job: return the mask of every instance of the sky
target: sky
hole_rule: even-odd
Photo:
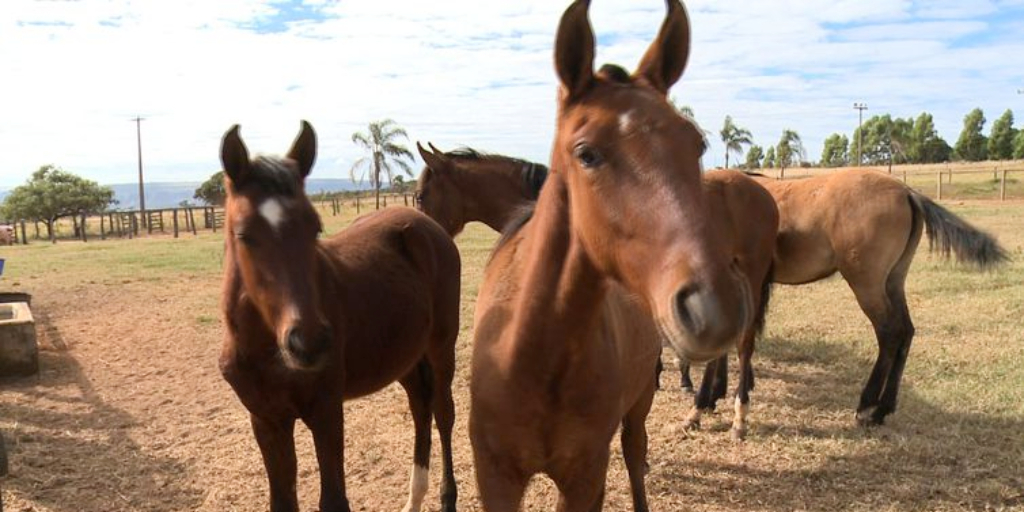
[[[567,1],[389,0],[2,0],[0,22],[0,189],[20,185],[36,168],[49,163],[104,184],[137,181],[136,116],[140,116],[145,181],[201,181],[219,169],[219,143],[224,132],[237,122],[251,153],[285,153],[305,118],[317,129],[320,147],[313,178],[345,178],[361,153],[350,137],[370,122],[390,117],[409,132],[408,148],[428,140],[444,150],[463,145],[547,163],[553,136],[557,84],[552,62],[554,33]],[[820,158],[823,140],[832,132],[851,134],[857,125],[856,101],[869,105],[864,118],[879,114],[907,117],[930,111],[942,136],[953,145],[968,111],[980,106],[990,123],[1009,108],[1024,125],[1024,67],[1024,0],[694,0],[687,3],[694,35],[688,69],[669,94],[680,104],[690,105],[702,127],[712,133],[703,165],[713,167],[725,163],[718,132],[726,115],[752,132],[755,144],[774,145],[785,128],[798,131],[812,160]],[[593,0],[590,15],[598,40],[597,65],[612,61],[632,71],[664,19],[665,3],[658,0]]]

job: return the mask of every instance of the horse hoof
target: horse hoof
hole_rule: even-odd
[[[864,427],[870,427],[879,426],[884,424],[884,413],[880,413],[878,406],[872,406],[857,412],[856,419],[859,426]]]
[[[684,386],[681,388],[683,393],[687,395],[695,395],[695,391],[693,387],[691,386]]]
[[[731,436],[733,441],[738,442],[744,442],[747,432],[746,426],[739,428],[735,427],[731,429]]]
[[[687,432],[696,431],[700,430],[701,426],[699,419],[689,419],[683,422],[683,430]]]

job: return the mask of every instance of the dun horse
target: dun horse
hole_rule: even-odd
[[[453,237],[470,221],[479,221],[500,232],[525,208],[529,208],[536,199],[548,170],[542,165],[504,156],[480,153],[470,149],[442,152],[430,144],[430,151],[418,145],[419,152],[427,166],[418,180],[416,203],[423,212],[440,222]],[[747,429],[746,420],[749,409],[749,393],[753,386],[752,356],[755,339],[763,325],[771,284],[770,269],[779,217],[774,201],[765,189],[743,174],[735,171],[705,173],[703,180],[713,218],[717,219],[728,250],[743,272],[758,310],[755,320],[744,333],[738,349],[742,377],[737,389],[733,436],[743,438]],[[688,419],[690,425],[696,424],[702,412],[710,408],[714,397],[724,393],[723,357],[714,365],[708,365],[701,390],[695,397],[695,403]]]
[[[798,285],[818,281],[839,272],[851,288],[860,307],[872,323],[878,343],[878,356],[858,404],[856,418],[861,425],[882,425],[887,415],[895,411],[899,388],[914,332],[903,285],[923,232],[927,234],[930,249],[985,269],[1007,260],[1006,253],[992,237],[975,228],[946,209],[891,177],[869,170],[850,170],[844,172],[798,180],[779,181],[764,177],[756,178],[775,198],[782,217],[775,255],[774,280],[778,283]],[[684,387],[688,379],[688,367],[682,366]]]
[[[665,98],[669,87],[682,75],[689,52],[689,21],[679,0],[668,1],[669,11],[658,37],[633,75],[611,65],[593,73],[595,41],[587,16],[589,1],[577,0],[563,15],[556,40],[555,63],[561,87],[551,172],[530,217],[505,233],[487,265],[477,305],[471,393],[470,435],[483,509],[492,512],[517,511],[530,476],[545,472],[560,490],[559,510],[589,512],[601,509],[611,438],[621,421],[623,450],[636,510],[647,510],[643,478],[647,446],[644,423],[654,392],[654,371],[662,334],[682,354],[705,361],[726,352],[753,318],[751,291],[723,248],[701,184],[699,158],[705,146],[701,132],[677,113]]]
[[[320,511],[329,512],[350,511],[344,485],[342,400],[364,396],[398,380],[406,391],[415,426],[415,450],[407,512],[420,510],[428,482],[431,416],[436,420],[443,451],[442,511],[455,512],[456,488],[452,466],[451,441],[454,413],[451,389],[459,317],[460,259],[451,238],[427,216],[408,208],[391,208],[365,217],[338,235],[319,242],[320,220],[302,188],[316,156],[316,137],[306,122],[286,158],[260,156],[251,160],[235,126],[224,135],[221,156],[226,174],[226,246],[223,309],[228,329],[219,363],[223,374],[248,410],[269,480],[272,512],[297,511],[294,424],[301,419],[312,432],[320,473]]]

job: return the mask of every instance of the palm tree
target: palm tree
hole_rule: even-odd
[[[783,176],[786,167],[800,160],[806,154],[799,135],[793,130],[786,129],[783,133],[776,150],[776,161],[781,170],[779,176]]]
[[[389,182],[392,182],[396,174],[392,165],[397,166],[411,177],[413,176],[410,164],[404,160],[412,161],[414,157],[406,147],[397,143],[396,139],[400,137],[408,139],[406,131],[390,119],[369,123],[367,132],[357,132],[352,134],[352,142],[366,149],[370,154],[356,161],[350,170],[350,176],[355,181],[361,182],[363,174],[359,172],[359,178],[356,177],[359,169],[365,167],[369,174],[370,183],[375,190],[376,208],[380,209],[381,172],[385,174]]]
[[[731,152],[742,153],[743,146],[752,144],[752,136],[749,130],[736,126],[733,122],[731,116],[726,115],[723,127],[720,132],[721,139],[725,147],[725,168],[729,168],[729,156]]]

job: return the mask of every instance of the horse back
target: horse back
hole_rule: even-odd
[[[418,211],[408,208],[390,208],[359,219],[351,226],[324,243],[325,254],[331,261],[338,292],[335,297],[325,299],[325,310],[334,311],[334,325],[344,346],[346,373],[345,398],[352,398],[370,393],[401,377],[421,359],[431,344],[447,340],[453,343],[458,330],[461,266],[458,251],[452,240],[439,225]]]
[[[876,261],[894,261],[905,249],[914,221],[907,187],[896,179],[872,170],[853,169],[803,179],[779,181],[767,179],[758,179],[776,200],[780,213],[780,225],[775,274],[777,281],[789,284],[809,282],[828,276],[844,267],[861,266],[866,254]]]

